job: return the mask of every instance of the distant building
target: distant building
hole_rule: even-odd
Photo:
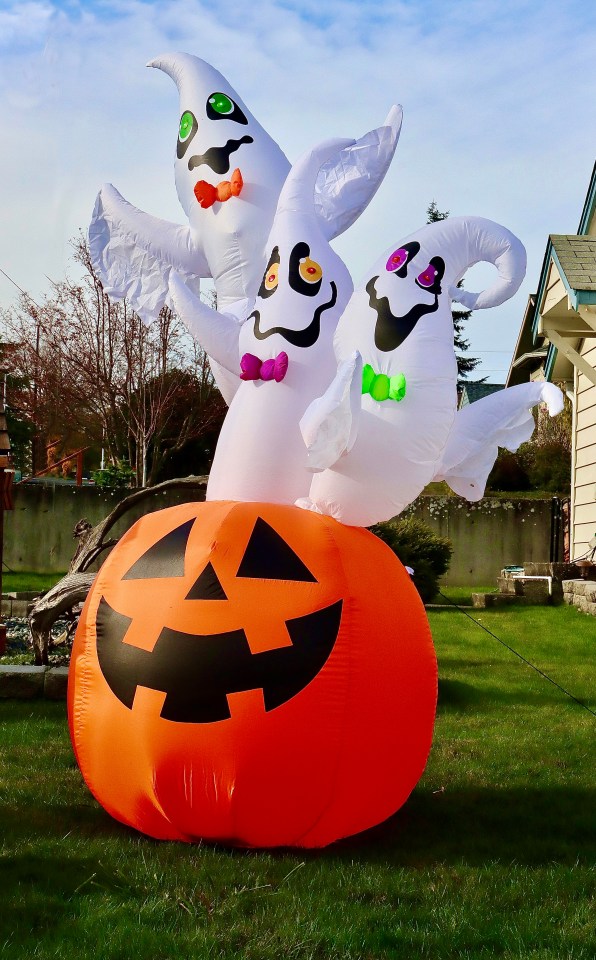
[[[579,559],[589,551],[589,541],[596,533],[596,164],[592,174],[577,233],[572,235],[551,234],[548,240],[536,294],[529,297],[517,344],[507,379],[507,387],[530,380],[548,380],[563,384],[573,404],[573,431],[570,535],[570,558]]]
[[[500,390],[504,389],[505,384],[491,384],[483,382],[469,382],[465,381],[460,385],[458,409],[459,409]]]

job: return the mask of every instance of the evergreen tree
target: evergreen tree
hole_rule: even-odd
[[[479,365],[480,359],[461,355],[469,350],[469,341],[463,336],[464,325],[471,315],[471,311],[463,309],[452,309],[454,332],[454,348],[462,353],[456,352],[458,375],[458,385],[467,378],[470,373]],[[449,211],[442,212],[438,210],[437,203],[433,200],[427,209],[427,223],[432,223],[446,219],[449,215]],[[475,382],[484,382],[486,378]]]

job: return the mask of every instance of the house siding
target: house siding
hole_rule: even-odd
[[[596,386],[589,381],[585,375],[576,370],[576,380],[574,420],[574,455],[572,484],[573,518],[572,541],[572,557],[576,559],[586,554],[589,549],[589,541],[596,533]],[[581,355],[596,369],[596,343],[591,339],[585,341],[580,351]]]

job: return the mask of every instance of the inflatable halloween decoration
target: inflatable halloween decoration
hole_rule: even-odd
[[[290,166],[281,149],[263,129],[222,74],[205,61],[185,53],[161,55],[147,65],[165,71],[176,82],[180,96],[180,119],[176,146],[175,175],[178,197],[189,222],[185,227],[146,214],[125,201],[111,184],[104,185],[97,198],[89,231],[91,259],[108,295],[126,299],[145,321],[153,320],[167,302],[168,276],[174,269],[198,290],[198,278],[213,278],[220,308],[232,311],[237,300],[240,311],[256,293],[261,271],[260,262],[280,191]],[[229,402],[238,385],[238,377],[220,370],[214,364],[214,373],[225,399]]]
[[[147,515],[129,530],[101,568],[85,606],[73,648],[69,692],[69,723],[77,760],[91,791],[114,817],[154,837],[180,840],[213,839],[244,846],[321,846],[371,826],[390,815],[405,801],[421,774],[430,748],[436,696],[436,663],[424,609],[407,573],[386,545],[369,533],[293,507],[254,503],[212,502],[179,506]]]
[[[328,243],[354,222],[376,191],[391,161],[400,131],[401,109],[393,107],[384,124],[358,140],[329,140],[307,153],[288,171],[287,161],[220,74],[198,59],[178,54],[152,62],[175,78],[182,99],[175,179],[189,227],[166,225],[130,207],[110,186],[99,195],[90,234],[93,259],[109,293],[128,297],[146,320],[156,316],[164,302],[172,306],[216,364],[217,378],[231,404],[217,446],[205,501],[145,515],[118,543],[99,572],[85,604],[73,646],[69,687],[69,723],[77,760],[90,790],[114,817],[156,838],[190,841],[201,838],[245,846],[321,846],[375,825],[400,808],[422,773],[430,746],[436,703],[436,662],[423,606],[408,574],[388,547],[362,527],[395,516],[435,477],[472,499],[479,498],[499,444],[513,448],[532,433],[531,405],[545,399],[552,413],[562,404],[558,388],[541,383],[512,388],[456,413],[456,380],[451,303],[454,299],[475,310],[497,305],[515,293],[526,271],[523,245],[505,228],[481,218],[457,217],[424,227],[384,253],[354,293],[350,273]],[[481,259],[496,265],[497,283],[478,295],[457,287],[467,268]],[[197,296],[196,279],[213,276],[220,310],[210,310]]]
[[[243,381],[228,411],[218,443],[207,487],[207,500],[255,500],[290,504],[308,495],[311,479],[299,423],[309,404],[328,387],[337,367],[332,343],[336,326],[353,290],[349,272],[328,242],[369,203],[384,175],[395,150],[401,124],[401,108],[393,107],[384,125],[358,140],[328,140],[308,153],[293,167],[282,190],[267,247],[267,258],[261,263],[261,284],[249,314],[239,323],[237,317],[211,311],[174,273],[169,279],[172,305],[210,356]]]
[[[456,490],[479,500],[499,444],[514,449],[532,433],[533,420],[529,407],[545,399],[552,414],[561,410],[561,393],[554,385],[532,384],[507,390],[456,414],[457,367],[453,347],[452,299],[475,311],[502,303],[516,292],[525,274],[526,257],[523,246],[508,230],[493,222],[477,217],[455,217],[424,227],[384,253],[355,292],[341,318],[334,338],[339,370],[329,390],[309,407],[300,423],[314,475],[309,497],[299,500],[299,505],[334,517],[345,523],[365,526],[397,516],[432,479],[446,479]],[[495,265],[499,274],[494,286],[474,295],[456,286],[468,268],[482,259]],[[361,405],[354,406],[354,386],[361,395]],[[352,358],[362,357],[362,373]]]

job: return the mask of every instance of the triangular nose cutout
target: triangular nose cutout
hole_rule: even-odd
[[[172,531],[158,541],[138,559],[123,577],[122,580],[167,578],[184,576],[184,565],[186,548],[190,532],[194,522],[193,518]]]
[[[211,563],[209,562],[196,581],[186,597],[187,600],[227,600],[228,598]]]
[[[314,582],[318,582],[299,557],[275,530],[260,517],[256,522],[244,555],[237,573],[237,577],[246,578]]]

